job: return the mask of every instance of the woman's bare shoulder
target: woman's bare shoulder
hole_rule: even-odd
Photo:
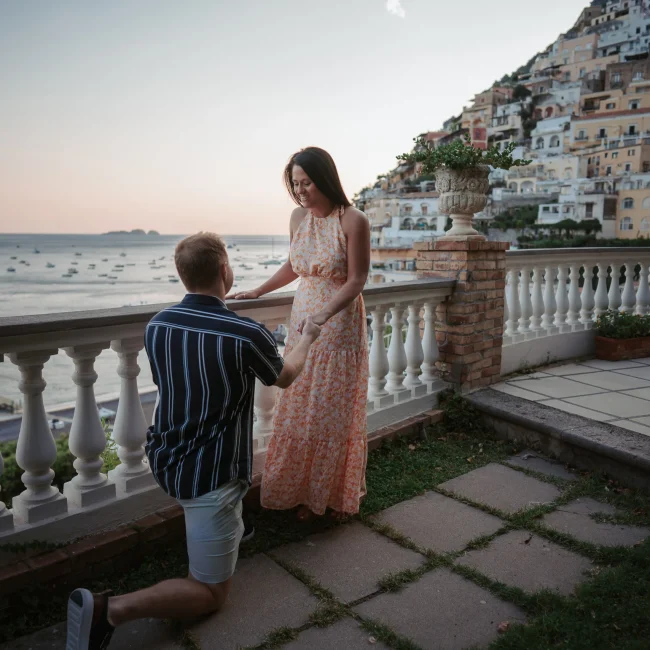
[[[341,221],[344,230],[348,229],[364,229],[368,227],[368,218],[365,213],[352,206],[346,207],[342,216]]]
[[[306,215],[308,211],[306,208],[301,207],[297,207],[292,211],[290,220],[292,224],[299,224]]]

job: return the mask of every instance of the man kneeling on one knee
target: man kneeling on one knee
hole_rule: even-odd
[[[160,487],[184,506],[189,564],[189,577],[168,580],[126,595],[94,594],[85,588],[73,591],[68,604],[67,650],[106,649],[115,627],[139,618],[189,619],[219,610],[228,596],[244,529],[241,502],[251,484],[253,452],[252,427],[255,380],[284,389],[291,385],[303,369],[311,345],[317,338],[321,329],[309,320],[299,343],[283,361],[273,337],[263,325],[229,311],[224,300],[234,281],[223,239],[212,233],[199,233],[180,241],[175,250],[176,269],[188,293],[179,304],[160,311],[146,327],[145,347],[160,396],[147,437],[146,452],[154,476]]]

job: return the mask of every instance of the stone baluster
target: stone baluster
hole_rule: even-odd
[[[404,305],[396,304],[390,308],[391,316],[390,324],[392,331],[387,354],[389,370],[387,377],[386,389],[392,393],[397,393],[406,391],[406,386],[404,386],[404,373],[408,365],[403,336]]]
[[[542,319],[544,312],[544,302],[542,290],[542,280],[543,270],[539,267],[534,267],[533,272],[532,306],[531,326],[531,331],[538,333],[543,332]]]
[[[650,294],[648,272],[648,264],[642,261],[640,271],[640,276],[638,288],[636,296],[636,304],[635,313],[641,315],[646,315],[650,309]]]
[[[508,274],[509,280],[506,289],[506,293],[508,301],[508,312],[509,316],[507,324],[506,334],[511,337],[515,337],[518,333],[519,327],[519,321],[521,314],[519,292],[519,269],[511,269]]]
[[[620,270],[621,266],[618,262],[614,262],[611,266],[610,286],[608,294],[608,308],[611,310],[617,310],[621,307],[622,301],[619,281],[620,279]]]
[[[108,472],[108,476],[121,491],[128,493],[154,484],[154,480],[145,456],[144,447],[148,425],[143,410],[138,390],[137,379],[140,373],[140,367],[137,362],[139,353],[144,347],[144,337],[137,337],[112,341],[111,348],[118,354],[119,362],[117,372],[121,379],[120,396],[112,434],[112,438],[118,445],[117,453],[121,463],[114,469]]]
[[[635,263],[631,263],[625,262],[625,282],[621,298],[621,311],[625,313],[633,313],[635,308],[636,296],[634,286],[634,279]]]
[[[582,308],[582,304],[579,285],[580,279],[580,272],[581,264],[570,264],[570,281],[568,297],[568,317],[567,321],[573,330],[583,329],[580,319],[580,312]]]
[[[273,433],[273,421],[277,392],[277,388],[273,386],[266,386],[257,379],[255,385],[254,405],[255,419],[253,430],[254,446],[256,450],[267,448],[271,437]]]
[[[549,335],[556,333],[557,329],[554,324],[557,307],[555,296],[555,281],[557,270],[555,266],[547,266],[545,272],[544,303],[544,313],[542,319],[542,325]]]
[[[561,264],[558,268],[556,299],[555,326],[559,328],[560,333],[564,333],[571,330],[567,324],[567,316],[569,307],[569,303],[567,293],[567,267]]]
[[[384,341],[385,321],[386,310],[384,306],[376,306],[372,312],[372,329],[373,333],[371,346],[369,356],[369,399],[379,398],[388,394],[388,392],[385,388],[386,382],[386,376],[389,371],[389,365]]]
[[[56,459],[56,447],[44,407],[42,394],[46,386],[42,373],[44,364],[59,351],[54,349],[31,352],[11,353],[8,358],[20,369],[21,377],[19,387],[23,396],[23,413],[16,452],[16,461],[19,467],[24,470],[21,479],[26,488],[21,494],[12,499],[13,515],[28,524],[67,513],[67,501],[57,488],[53,486],[54,472],[51,468]]]
[[[609,302],[607,287],[608,265],[600,262],[597,264],[598,270],[597,275],[598,279],[597,288],[595,294],[595,308],[594,313],[597,318],[606,312],[608,308]]]
[[[507,334],[507,330],[509,318],[508,292],[507,277],[507,272],[506,275],[506,283],[503,296],[504,316],[503,323],[504,339],[508,338],[509,340],[509,335]]]
[[[424,359],[422,342],[420,333],[421,311],[421,303],[411,303],[408,308],[408,327],[405,347],[408,364],[406,370],[406,376],[404,385],[415,393],[419,392],[423,389],[423,384],[420,378],[422,364]]]
[[[426,383],[430,383],[438,379],[436,371],[436,363],[439,357],[439,351],[437,343],[435,328],[435,314],[438,303],[430,302],[424,303],[424,327],[422,343],[424,360],[422,364],[422,374],[419,379]]]
[[[590,263],[584,264],[583,279],[583,286],[581,296],[581,322],[587,329],[591,328],[593,321],[593,315],[595,304],[595,296],[593,288],[593,267]]]
[[[101,470],[103,463],[101,455],[106,448],[106,435],[100,419],[94,392],[94,385],[97,379],[94,364],[97,357],[109,344],[100,343],[74,346],[64,348],[65,352],[72,358],[75,368],[72,378],[77,387],[77,394],[74,413],[69,436],[69,449],[76,458],[73,464],[77,474],[72,480],[64,485],[64,492],[70,503],[80,507],[85,507],[116,497],[116,486]]]
[[[519,321],[519,332],[523,334],[528,334],[530,331],[531,318],[532,312],[532,305],[530,295],[530,269],[524,266],[521,270],[521,277],[519,298],[521,313]]]
[[[0,532],[5,532],[9,530],[13,529],[14,525],[13,520],[13,515],[8,511],[4,502],[0,499]],[[0,456],[0,478],[4,470],[4,463],[3,458],[1,453]],[[3,496],[0,490],[0,498]]]

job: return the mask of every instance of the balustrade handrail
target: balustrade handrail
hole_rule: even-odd
[[[143,327],[161,310],[176,303],[167,303],[83,311],[8,317],[0,317],[0,354],[5,354],[13,351],[13,342],[20,340],[21,345],[28,338],[49,334],[47,342],[41,339],[40,343],[43,348],[58,344],[57,335],[68,338],[82,330],[85,335],[94,331],[98,333],[106,328]],[[386,283],[379,286],[367,286],[362,294],[366,301],[379,303],[382,296],[404,293],[405,301],[414,292],[434,292],[440,295],[450,295],[455,284],[455,280],[433,279]],[[290,307],[293,303],[295,291],[268,295],[254,300],[228,301],[227,305],[240,314],[255,317],[255,312],[266,311],[273,309]]]
[[[650,247],[583,247],[577,248],[535,249],[529,249],[506,251],[506,265],[508,269],[528,263],[532,266],[543,265],[545,261],[584,261],[588,259],[615,260],[625,259],[628,255],[636,256],[640,254],[647,255],[650,259]]]

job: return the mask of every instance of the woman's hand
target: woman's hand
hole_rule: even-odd
[[[256,299],[260,297],[261,293],[259,289],[254,289],[254,290],[239,292],[232,293],[226,296],[226,300],[245,300]]]
[[[321,327],[328,321],[328,317],[325,313],[321,312],[311,317],[311,321],[317,326]],[[304,319],[300,323],[297,328],[298,332],[302,334],[306,323],[309,317]]]

